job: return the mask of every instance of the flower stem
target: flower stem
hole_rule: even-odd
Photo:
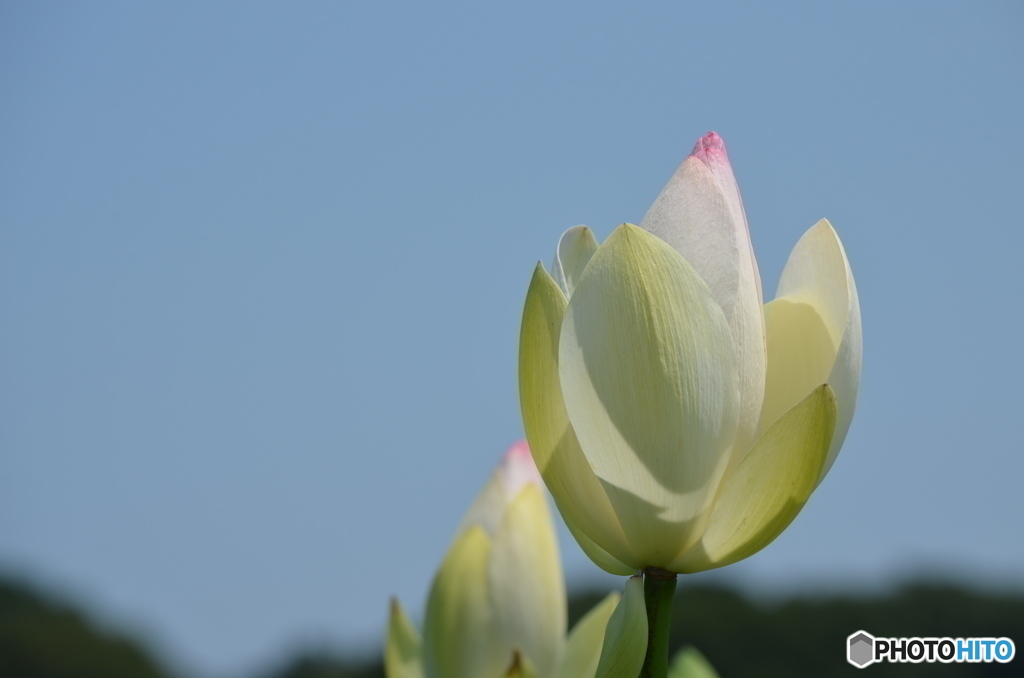
[[[671,625],[672,609],[677,580],[677,574],[658,568],[651,567],[644,570],[644,580],[645,598],[648,620],[648,643],[647,652],[640,678],[666,678],[668,673],[669,655],[669,638]]]

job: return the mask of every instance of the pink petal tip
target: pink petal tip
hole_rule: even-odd
[[[533,458],[532,457],[528,444],[526,440],[520,440],[515,443],[506,451],[505,456],[507,458],[516,456]]]
[[[728,162],[724,141],[716,132],[711,131],[697,141],[690,155],[697,158],[706,164],[710,164],[713,156],[719,155]]]
[[[540,484],[540,475],[533,460],[528,444],[525,440],[520,440],[507,449],[500,466],[502,474],[509,484],[509,488],[517,490],[529,482]]]

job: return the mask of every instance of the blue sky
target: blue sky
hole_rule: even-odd
[[[377,641],[392,592],[419,613],[432,575],[463,512],[507,445],[522,435],[515,375],[519,316],[532,269],[569,225],[588,223],[602,238],[622,221],[638,221],[696,138],[713,128],[725,137],[742,190],[767,297],[800,233],[827,216],[842,236],[858,282],[864,322],[864,369],[858,413],[839,461],[795,524],[766,551],[717,575],[760,590],[879,586],[923,570],[947,572],[978,585],[1024,585],[1021,320],[1024,67],[1024,10],[1015,2],[692,4],[397,4],[349,3],[278,4],[5,3],[0,10],[0,427],[0,566],[70,594],[155,639],[172,660],[219,677],[250,670],[305,642],[360,646]],[[562,532],[569,583],[617,582],[602,577]]]

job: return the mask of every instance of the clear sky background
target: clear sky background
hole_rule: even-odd
[[[761,591],[882,586],[922,570],[946,572],[979,586],[1024,585],[1022,395],[1024,8],[1019,2],[660,4],[386,3],[3,3],[0,13],[0,567],[78,597],[116,622],[148,633],[172,660],[215,676],[233,676],[273,661],[303,642],[374,648],[393,592],[418,616],[432,575],[463,513],[506,446],[522,435],[516,378],[517,326],[534,261],[548,260],[563,229],[584,222],[604,237],[621,221],[638,221],[697,137],[712,129],[724,135],[742,188],[767,297],[798,237],[820,217],[829,217],[843,239],[858,282],[864,322],[864,371],[857,415],[840,459],[796,523],[768,549],[718,575]],[[622,584],[602,576],[562,532],[569,582]]]

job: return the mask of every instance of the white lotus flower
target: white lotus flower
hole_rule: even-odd
[[[587,227],[571,227],[559,241],[551,276],[538,264],[526,299],[520,343],[520,396],[526,434],[537,465],[571,531],[591,558],[609,572],[626,574],[650,567],[680,573],[712,569],[746,558],[770,543],[789,525],[836,459],[854,413],[861,367],[861,322],[856,286],[842,245],[833,227],[823,219],[804,234],[789,257],[774,301],[763,305],[760,279],[738,188],[720,136],[709,132],[678,169],[638,226],[622,224],[600,247]]]
[[[605,652],[611,659],[602,660],[606,626],[621,597],[614,592],[581,619],[566,639],[566,595],[554,527],[537,471],[525,441],[512,446],[467,513],[451,547],[434,580],[428,601],[422,638],[397,601],[393,601],[385,658],[387,678],[595,678],[600,661],[610,661],[627,652],[636,653],[637,641],[620,642],[616,633]],[[635,627],[637,614],[643,615],[643,591],[632,597],[630,624]],[[639,649],[641,657],[647,641]]]

